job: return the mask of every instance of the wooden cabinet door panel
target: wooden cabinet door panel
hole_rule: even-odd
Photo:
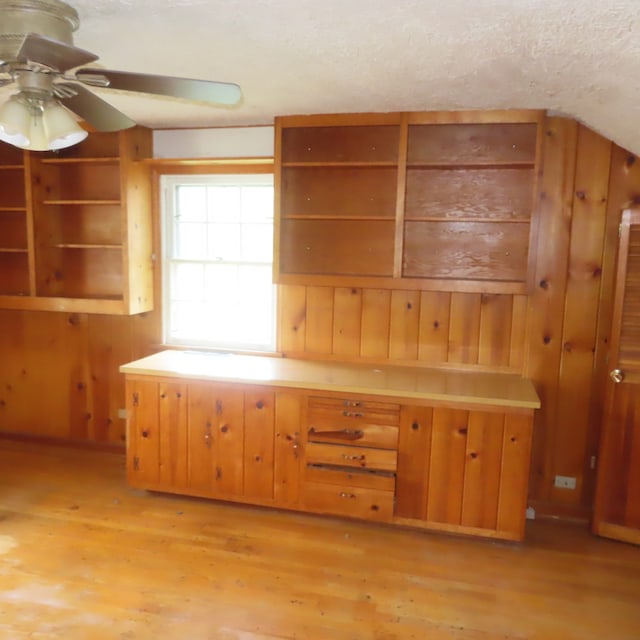
[[[398,465],[396,485],[396,503],[395,512],[397,516],[422,520],[426,519],[427,509],[427,502],[428,480],[430,469],[433,410],[431,407],[423,407],[403,406],[401,412],[401,419],[398,449]]]
[[[187,384],[181,383],[161,382],[159,386],[159,414],[160,436],[160,482],[164,485],[171,488],[185,488],[187,484],[187,461],[188,457],[187,422]]]
[[[127,408],[128,416],[127,439],[127,466],[128,480],[133,486],[142,487],[157,486],[160,476],[160,437],[158,403],[158,383],[138,380],[127,380],[126,385]]]
[[[433,420],[431,446],[431,459],[428,479],[427,520],[437,522],[451,524],[460,524],[461,517],[469,415],[469,411],[439,408],[433,410]]]
[[[274,393],[264,390],[247,390],[244,395],[244,497],[264,500],[272,500],[274,493],[274,451],[275,431],[274,410]]]
[[[191,488],[214,495],[243,495],[243,408],[244,404],[242,391],[234,388],[206,383],[193,383],[189,390],[189,444],[188,483]]]
[[[274,497],[276,502],[284,506],[298,504],[300,495],[301,467],[302,454],[301,445],[301,425],[303,421],[303,399],[300,395],[278,392],[275,398],[275,426],[274,461]]]
[[[504,415],[499,413],[471,412],[469,419],[466,456],[462,505],[461,524],[465,526],[492,529],[496,529],[502,456],[504,423]]]

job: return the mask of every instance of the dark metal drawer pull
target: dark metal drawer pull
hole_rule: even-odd
[[[364,455],[343,454],[342,453],[342,458],[345,460],[356,461],[361,460],[359,461],[364,461],[365,459],[365,455]]]
[[[356,499],[356,495],[352,493],[344,492],[340,492],[339,496],[342,498]]]
[[[347,410],[343,411],[343,416],[348,417],[354,417],[358,418],[360,417],[364,417],[364,413],[360,412],[354,412],[346,411]]]

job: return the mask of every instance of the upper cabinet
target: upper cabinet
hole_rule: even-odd
[[[276,282],[288,284],[345,284],[362,286],[522,293],[528,289],[532,274],[536,199],[543,112],[535,111],[504,111],[492,112],[406,113],[284,117],[276,119]]]
[[[8,308],[114,314],[135,314],[153,309],[151,199],[148,167],[141,161],[152,156],[151,130],[138,127],[118,133],[92,133],[81,144],[53,153],[22,152],[5,144],[0,147],[0,308]]]

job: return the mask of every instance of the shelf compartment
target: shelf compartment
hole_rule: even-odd
[[[42,156],[43,161],[52,160],[87,159],[93,160],[99,158],[118,158],[120,154],[119,136],[108,132],[91,132],[89,136],[79,144],[48,154]]]
[[[537,123],[481,123],[479,124],[425,124],[409,126],[407,161],[409,165],[424,163],[449,164],[458,166],[471,163],[529,163],[534,164],[536,156]]]
[[[12,295],[25,296],[29,295],[29,276],[28,253],[25,251],[0,251],[0,295]]]
[[[2,208],[26,208],[26,199],[24,175],[22,171],[11,168],[0,168],[0,183],[2,186]]]
[[[367,168],[321,167],[309,169],[298,167],[287,167],[282,170],[281,210],[283,218],[291,215],[302,216],[306,215],[313,216],[383,217],[394,218],[396,206],[397,168]]]
[[[123,283],[123,264],[122,252],[111,249],[86,247],[82,250],[66,247],[48,247],[40,246],[36,254],[36,279],[37,295],[49,297],[122,299]]]
[[[111,202],[120,200],[120,164],[80,163],[63,164],[59,163],[40,163],[35,178],[38,183],[38,195],[40,202],[44,203],[68,201],[89,202],[97,202],[102,201]]]
[[[294,220],[282,219],[281,224],[280,247],[280,269],[281,273],[345,275],[357,275],[363,273],[375,276],[391,276],[393,272],[394,235],[395,223],[391,221]]]
[[[0,210],[0,249],[22,250],[26,251],[28,247],[26,213],[20,210],[14,211]]]
[[[22,168],[24,165],[24,154],[23,150],[8,144],[1,143],[0,146],[0,165],[4,168],[18,167]]]
[[[392,125],[364,125],[351,127],[339,126],[295,127],[283,129],[282,136],[282,162],[398,162],[400,127]]]
[[[534,173],[533,169],[480,169],[476,170],[464,169],[416,169],[412,168],[407,171],[405,207],[405,219],[435,218],[448,219],[458,218],[483,220],[528,221],[531,216],[533,201]]]
[[[412,278],[460,279],[473,281],[526,282],[528,262],[529,225],[515,224],[505,224],[501,222],[456,222],[406,221],[404,227],[403,277]]]
[[[121,245],[121,208],[116,204],[78,203],[74,206],[48,206],[37,211],[37,244],[42,245]]]

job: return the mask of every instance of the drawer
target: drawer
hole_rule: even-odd
[[[318,513],[333,514],[372,520],[390,521],[393,515],[394,497],[393,492],[370,489],[345,485],[341,486],[337,485],[312,482],[305,482],[303,486],[303,504],[306,509]]]
[[[365,420],[335,419],[322,417],[318,420],[311,416],[309,420],[308,438],[309,442],[319,442],[350,445],[388,449],[397,449],[398,439],[398,427],[384,424],[373,424]]]
[[[395,492],[395,486],[396,482],[395,475],[391,472],[372,471],[364,469],[348,469],[323,465],[307,465],[304,471],[305,482],[313,482],[325,484],[342,485],[381,490],[386,491]]]
[[[375,424],[399,425],[400,404],[371,401],[361,401],[357,399],[350,399],[311,397],[308,405],[310,418],[319,419],[326,418],[335,419],[339,418],[364,421]]]
[[[307,464],[318,464],[395,472],[397,467],[397,451],[381,449],[308,442],[305,456]]]

